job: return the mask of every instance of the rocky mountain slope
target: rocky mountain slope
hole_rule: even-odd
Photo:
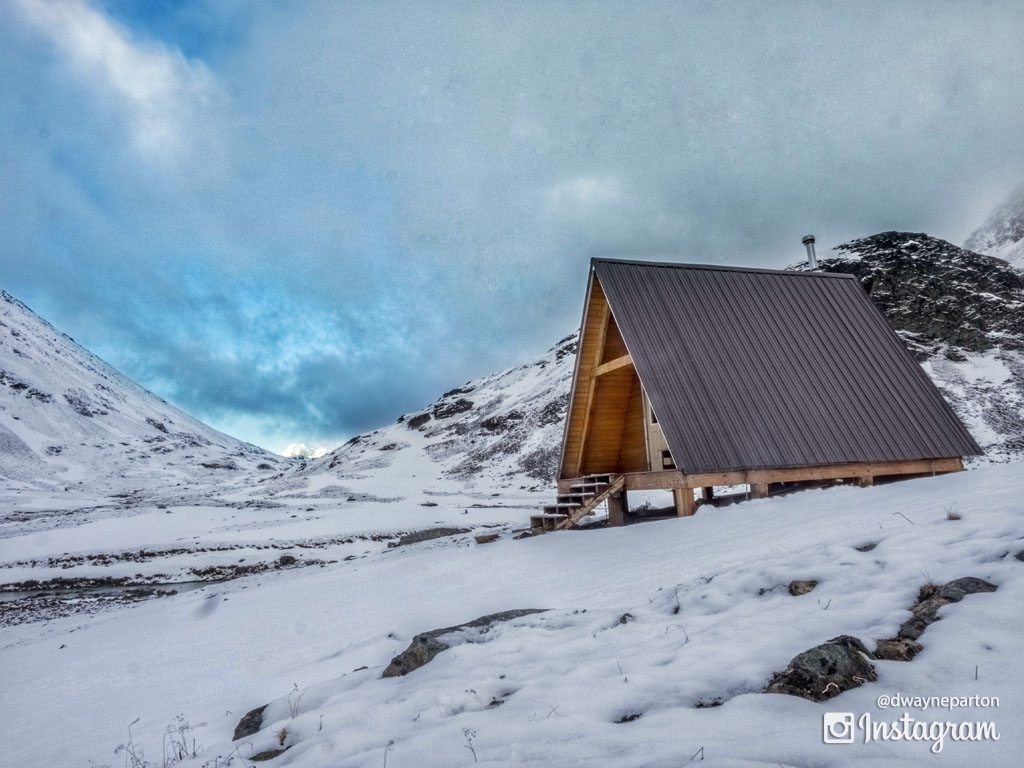
[[[1002,259],[1019,269],[1024,269],[1024,185],[992,212],[983,224],[967,238],[963,246],[969,250],[994,256]]]
[[[354,437],[348,443],[308,465],[301,473],[309,477],[324,473],[344,478],[396,472],[404,476],[418,471],[424,483],[427,477],[445,478],[476,489],[546,487],[553,476],[558,457],[576,351],[576,333],[561,340],[533,362],[471,381],[448,392],[427,408],[401,416],[395,424]]]
[[[155,396],[78,345],[6,292],[0,292],[0,473],[6,493],[17,493],[19,489],[129,496],[141,493],[149,496],[169,487],[196,488],[220,484],[250,472],[264,472],[289,465],[286,460],[216,431]]]
[[[820,264],[821,270],[854,274],[931,376],[986,451],[986,460],[1001,461],[1024,454],[1024,275],[1000,259],[976,253],[922,233],[885,232],[837,246]]]

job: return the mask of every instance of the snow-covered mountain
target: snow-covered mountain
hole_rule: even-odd
[[[6,292],[0,292],[0,476],[8,493],[20,487],[112,495],[141,493],[149,497],[169,487],[222,484],[249,472],[266,472],[289,465],[286,460],[216,431],[155,396],[74,342]]]
[[[477,490],[549,488],[558,459],[576,349],[576,333],[562,339],[535,361],[469,382],[448,392],[427,408],[401,416],[396,423],[358,436],[300,471],[303,476],[332,475],[342,479],[372,475],[406,476],[417,472],[426,484],[427,478],[446,479]]]
[[[982,225],[970,235],[964,243],[964,247],[972,251],[997,257],[1002,259],[1019,269],[1024,269],[1024,186],[1022,186],[992,212]]]
[[[1002,461],[1024,455],[1024,275],[999,259],[967,250],[922,233],[885,232],[837,246],[820,264],[821,270],[854,274],[927,371],[986,452],[985,461]]]

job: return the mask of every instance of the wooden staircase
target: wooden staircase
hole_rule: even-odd
[[[623,490],[626,478],[622,475],[600,474],[585,477],[571,487],[568,493],[558,495],[555,504],[544,506],[542,514],[531,516],[530,521],[531,532],[537,534],[560,530],[574,527],[583,517],[594,514],[595,509],[613,495]]]

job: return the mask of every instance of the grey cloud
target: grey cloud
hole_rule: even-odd
[[[119,128],[15,28],[0,33],[0,41],[21,55],[3,64],[0,94],[16,118],[0,126],[0,159],[15,163],[17,184],[1,191],[4,277],[52,312],[53,319],[198,415],[225,423],[249,415],[265,425],[245,437],[285,443],[360,429],[424,403],[444,388],[539,352],[577,323],[586,261],[592,255],[656,256],[777,266],[800,257],[799,236],[813,230],[823,246],[888,228],[922,229],[957,241],[977,224],[978,200],[993,198],[1024,176],[1022,11],[1010,4],[861,3],[850,7],[810,3],[724,4],[634,3],[441,5],[326,2],[259,7],[230,44],[205,53],[220,98],[192,128],[194,168],[159,174],[118,148]]]

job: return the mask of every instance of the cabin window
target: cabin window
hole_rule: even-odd
[[[654,413],[653,409],[651,409],[650,414],[650,423],[653,424],[657,424],[658,420],[655,413]]]
[[[662,468],[665,469],[675,469],[674,461],[669,450],[664,450],[661,452]]]

